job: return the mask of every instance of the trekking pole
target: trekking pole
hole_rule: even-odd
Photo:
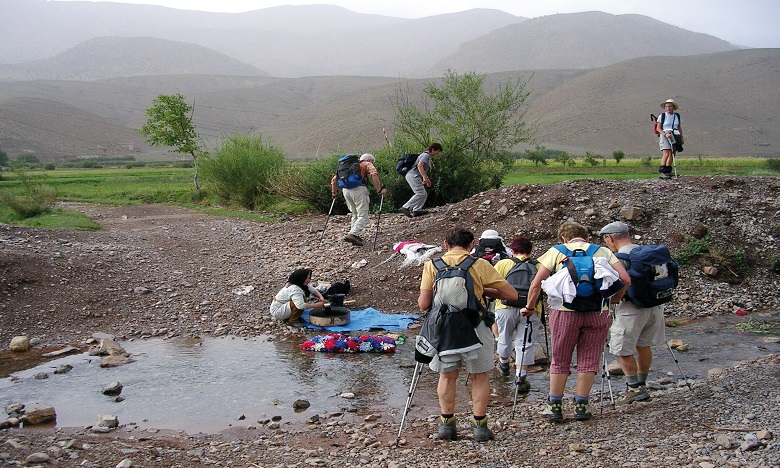
[[[540,316],[540,321],[542,325],[544,330],[545,340],[545,345],[546,353],[548,361],[548,367],[551,361],[551,357],[549,349],[548,333],[547,328],[546,317],[544,308],[542,308],[542,312]]]
[[[675,152],[673,148],[672,155],[672,162],[674,173],[674,175],[675,179],[679,179],[679,177],[676,166],[676,150]]]
[[[606,379],[610,396],[610,400],[613,408],[615,407],[615,402],[612,384],[611,381],[611,376],[608,368],[606,350],[606,342],[603,349],[602,358],[603,367],[601,387],[601,406],[600,411],[603,415],[604,401],[604,396],[603,392],[605,375]]]
[[[321,235],[320,242],[321,243],[324,237],[324,236],[328,223],[330,217],[335,204],[336,198],[334,197],[329,210],[323,230]]]
[[[376,251],[376,245],[379,229],[381,216],[382,206],[383,206],[384,194],[382,194],[381,197],[379,210],[377,218],[375,235],[374,238],[372,250]]]
[[[520,376],[516,379],[515,386],[515,390],[513,404],[510,419],[514,418],[519,392],[521,384],[525,383],[527,376],[527,370],[523,369],[524,356],[526,355],[528,338],[532,333],[532,326],[530,322],[530,318],[526,316],[526,323],[524,329],[522,351],[519,364],[520,366]]]
[[[692,388],[676,357],[676,356],[668,342],[666,343],[669,350],[675,363],[677,366],[680,373],[683,377],[686,386],[692,391]]]
[[[410,385],[407,399],[405,407],[403,412],[398,434],[396,439],[394,445],[397,449],[405,423],[406,416],[410,409],[413,396],[414,395],[419,378],[420,373],[423,364],[417,361]]]

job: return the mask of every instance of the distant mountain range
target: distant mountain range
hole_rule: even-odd
[[[13,156],[31,150],[43,160],[63,160],[83,155],[136,154],[140,159],[159,157],[164,150],[148,147],[136,130],[145,122],[144,111],[158,94],[183,93],[195,106],[194,122],[209,146],[236,132],[257,132],[269,137],[294,157],[311,157],[324,153],[369,150],[384,144],[382,128],[393,131],[393,101],[399,89],[417,90],[449,69],[487,74],[488,86],[520,76],[530,79],[529,118],[537,125],[537,144],[578,154],[591,151],[608,155],[616,149],[631,155],[655,155],[658,151],[648,114],[661,112],[659,103],[671,96],[680,102],[688,154],[719,155],[778,155],[780,151],[780,49],[741,49],[712,36],[691,32],[638,15],[613,15],[597,12],[553,15],[529,20],[493,10],[476,10],[413,20],[360,14],[337,7],[320,5],[278,7],[238,14],[194,12],[152,6],[109,3],[4,0],[0,5],[0,148]]]

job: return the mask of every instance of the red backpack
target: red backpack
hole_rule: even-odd
[[[653,123],[653,131],[655,135],[659,135],[660,134],[657,128],[657,117],[653,114],[651,112],[650,116]]]

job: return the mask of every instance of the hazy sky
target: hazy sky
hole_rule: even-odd
[[[400,17],[415,18],[479,8],[497,9],[519,16],[531,18],[558,13],[567,13],[585,11],[601,11],[614,14],[634,13],[651,17],[682,28],[715,36],[737,45],[780,48],[780,0],[678,0],[671,2],[648,0],[465,0],[333,0],[327,1],[295,0],[126,0],[116,3],[129,3],[152,4],[182,9],[221,12],[243,12],[281,5],[334,4],[359,13],[369,13]]]

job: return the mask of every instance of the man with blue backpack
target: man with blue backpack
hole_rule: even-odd
[[[615,315],[610,331],[610,352],[617,356],[627,381],[626,393],[617,400],[617,404],[627,404],[650,399],[646,383],[652,360],[651,346],[665,343],[664,316],[664,304],[671,300],[673,290],[678,284],[678,264],[672,259],[667,247],[662,245],[650,245],[640,246],[633,243],[629,234],[629,226],[623,222],[617,221],[606,225],[599,232],[608,248],[615,253],[631,277],[631,284],[625,295],[615,308]]]
[[[373,155],[366,153],[359,157],[355,155],[345,155],[339,159],[336,175],[331,179],[332,198],[336,199],[338,192],[338,188],[342,188],[346,204],[352,215],[350,231],[343,240],[357,246],[364,246],[364,241],[360,236],[368,223],[370,199],[368,189],[365,183],[366,179],[370,177],[377,192],[383,196],[387,193],[386,188],[382,185],[375,167],[373,163],[375,159]]]

